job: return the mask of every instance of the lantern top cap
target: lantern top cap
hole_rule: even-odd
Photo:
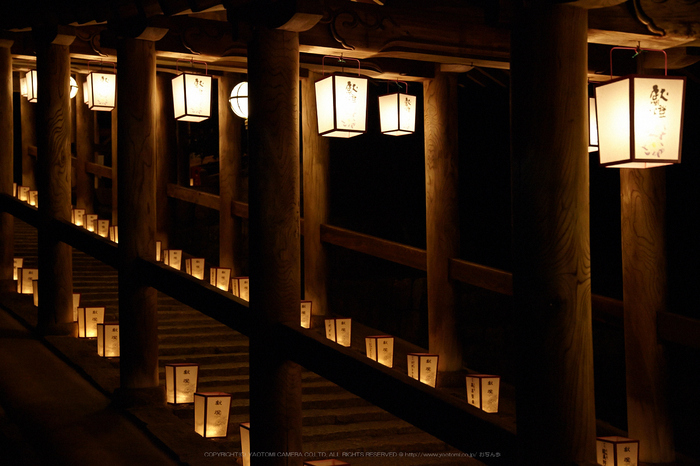
[[[610,51],[610,66],[611,80],[613,77],[613,69],[612,52],[615,50],[631,50],[636,51],[632,58],[636,57],[644,51],[656,52],[660,52],[664,54],[665,60],[665,71],[664,75],[668,75],[668,57],[666,51],[659,49],[655,49],[641,48],[638,41],[637,47],[624,47],[622,46],[612,47]]]
[[[176,71],[179,71],[179,62],[182,61],[189,61],[192,66],[193,71],[194,69],[194,64],[197,63],[203,64],[205,66],[205,70],[204,75],[208,75],[208,65],[206,62],[202,61],[196,61],[191,58],[189,59],[177,59],[176,62]],[[198,73],[182,71],[180,74],[198,74]]]
[[[110,72],[106,72],[101,69],[104,63],[102,60],[96,61],[98,60],[92,60],[87,62],[88,74],[88,75],[95,71],[90,71],[90,63],[99,63],[100,65],[100,73],[108,73]],[[112,74],[116,74],[116,64],[112,62],[112,68],[113,66]]]
[[[335,56],[330,55],[326,56],[323,56],[322,61],[322,72],[325,77],[325,58],[332,58],[337,59],[338,63],[342,64],[346,63],[346,60],[352,60],[357,62],[358,69],[357,73],[358,77],[361,77],[361,65],[359,59],[349,58],[345,58],[341,55],[342,56]],[[344,70],[344,65],[341,69],[341,75]]]

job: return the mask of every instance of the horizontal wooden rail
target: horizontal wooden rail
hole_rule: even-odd
[[[219,210],[220,206],[220,197],[217,195],[203,192],[187,188],[174,184],[169,183],[167,186],[167,195],[170,197],[209,208]]]
[[[113,175],[112,174],[112,167],[109,167],[91,162],[85,162],[85,172],[91,174],[104,178],[112,179]]]
[[[502,294],[509,295],[513,295],[512,277],[511,273],[501,270],[473,263],[459,259],[452,258],[449,262],[449,275],[451,279],[462,282],[482,288]]]

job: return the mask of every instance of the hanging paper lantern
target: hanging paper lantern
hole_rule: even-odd
[[[365,132],[367,113],[368,80],[360,75],[359,60],[355,60],[358,64],[358,75],[350,75],[338,73],[330,75],[321,79],[315,83],[317,115],[318,130],[320,135],[345,138],[356,136]],[[340,57],[341,62],[345,61]]]
[[[37,70],[30,70],[25,76],[26,80],[27,90],[27,98],[29,102],[33,103],[37,102],[38,89],[37,88]]]
[[[116,103],[116,73],[99,72],[93,71],[88,74],[86,79],[87,83],[88,97],[87,105],[89,109],[97,111],[112,111]]]
[[[175,119],[180,121],[199,122],[210,118],[211,96],[211,76],[207,76],[205,71],[205,75],[196,74],[184,72],[172,79],[172,85],[174,112]]]
[[[395,93],[379,97],[380,124],[382,134],[397,136],[412,134],[415,130],[416,108],[416,96],[400,93]]]
[[[248,119],[248,83],[244,81],[238,84],[232,89],[229,100],[230,106],[232,110],[237,116],[246,120]]]

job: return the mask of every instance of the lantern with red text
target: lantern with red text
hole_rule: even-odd
[[[168,403],[177,404],[194,403],[194,395],[197,390],[199,365],[192,363],[174,363],[165,365],[166,399]]]
[[[212,267],[210,270],[210,284],[224,291],[228,292],[229,290],[231,270],[230,268],[220,267]]]
[[[228,428],[228,423],[232,394],[220,392],[197,392],[194,394],[195,426],[195,432],[206,438],[219,438],[227,436]]]
[[[471,374],[466,376],[467,402],[471,405],[476,407],[488,413],[498,413],[500,377],[493,375]]]
[[[311,324],[312,306],[312,301],[301,301],[301,327],[306,328],[310,328]]]
[[[85,307],[83,308],[78,308],[78,336],[81,338],[97,338],[97,324],[104,322],[105,307]]]
[[[421,353],[410,353],[407,355],[408,363],[408,376],[432,387],[435,387],[437,378],[439,356],[437,354]]]
[[[387,367],[393,367],[393,357],[394,337],[389,335],[379,335],[377,336],[371,336],[365,337],[366,347],[366,353],[369,358]]]
[[[598,437],[596,441],[597,447],[597,461],[599,465],[606,466],[638,466],[639,462],[639,441],[619,436],[610,436],[608,437]]]
[[[326,337],[342,346],[349,347],[351,346],[351,342],[352,318],[332,318],[330,319],[325,319],[325,323]]]
[[[97,332],[97,352],[100,357],[120,357],[119,324],[116,322],[111,322],[109,323],[98,323],[96,327]]]

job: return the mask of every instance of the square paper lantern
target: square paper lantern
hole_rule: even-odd
[[[638,466],[639,462],[638,456],[639,452],[639,441],[617,436],[610,436],[608,437],[598,437],[596,442],[597,446],[597,461],[599,465],[606,466]]]
[[[602,166],[622,168],[648,168],[676,163],[680,163],[686,77],[664,76],[627,76],[596,86],[596,108],[600,162]]]
[[[195,432],[206,438],[219,438],[227,436],[229,415],[232,395],[231,394],[220,392],[198,392],[194,394],[195,426]]]
[[[163,251],[164,264],[174,268],[181,271],[182,250],[175,250],[171,249]]]
[[[249,301],[249,277],[235,277],[231,279],[231,290],[234,295],[244,300]]]
[[[97,323],[104,323],[105,307],[85,307],[83,308],[78,308],[78,334],[79,338],[97,338]]]
[[[325,459],[321,460],[305,461],[302,466],[350,466],[350,463],[343,461],[335,459]]]
[[[200,122],[210,117],[211,97],[211,76],[202,75],[187,73],[183,73],[172,79],[173,102],[175,119],[180,121],[195,122]]]
[[[34,306],[38,307],[38,300],[39,296],[38,289],[38,280],[34,280],[32,281],[33,291],[33,300]]]
[[[13,261],[13,265],[14,269],[13,274],[13,280],[18,280],[18,269],[22,268],[23,264],[23,258],[14,258]]]
[[[239,426],[241,445],[242,462],[243,466],[250,466],[250,422],[240,423]]]
[[[18,194],[17,196],[20,201],[27,202],[29,201],[29,193],[31,189],[29,186],[19,186],[18,189]]]
[[[224,291],[228,292],[229,290],[231,270],[230,268],[212,267],[210,270],[210,284]]]
[[[166,399],[168,403],[177,404],[194,403],[194,395],[197,390],[199,365],[194,363],[173,363],[165,365]]]
[[[83,89],[83,100],[86,105],[88,104],[89,100],[89,93],[87,80],[85,81],[84,81],[82,85]]]
[[[204,265],[205,259],[203,258],[191,258],[185,260],[186,272],[196,278],[203,280],[204,276],[205,264]]]
[[[317,117],[319,134],[323,136],[347,138],[359,135],[365,132],[367,113],[367,79],[361,76],[334,74],[315,82]]]
[[[493,375],[471,374],[466,377],[467,399],[468,403],[488,413],[498,413],[500,377]]]
[[[96,111],[111,111],[115,108],[116,80],[116,74],[112,73],[98,72],[90,72],[86,77],[88,98],[87,104],[89,109]]]
[[[95,232],[96,230],[96,222],[98,218],[98,215],[94,214],[88,214],[86,215],[85,216],[85,225],[87,230],[91,232]]]
[[[78,320],[78,309],[80,305],[80,300],[81,294],[79,293],[73,293],[73,322],[77,322]]]
[[[118,243],[118,226],[114,225],[109,227],[109,237],[110,241],[117,243]]]
[[[99,236],[107,238],[109,235],[110,221],[108,220],[97,220],[96,232]]]
[[[31,206],[38,207],[38,191],[34,190],[30,190],[28,194],[28,202]]]
[[[72,223],[76,225],[81,227],[85,226],[85,209],[72,209],[71,220]]]
[[[33,280],[38,280],[38,268],[18,268],[17,292],[21,294],[28,294],[32,295],[34,292]]]
[[[20,93],[21,97],[23,97],[27,98],[28,94],[27,85],[27,80],[26,76],[20,78]]]
[[[371,336],[365,337],[366,347],[366,353],[369,358],[377,362],[390,368],[393,367],[393,357],[394,337],[389,335],[380,335],[376,336]]]
[[[312,301],[301,301],[301,327],[309,329],[311,325],[312,305]]]
[[[116,322],[111,322],[109,323],[98,323],[96,328],[97,330],[97,351],[99,356],[104,357],[120,357],[119,324]]]
[[[397,136],[411,134],[415,131],[416,103],[416,96],[400,93],[395,93],[379,97],[380,125],[382,134]]]
[[[37,102],[37,70],[32,70],[25,74],[27,90],[27,98],[29,102],[33,103]]]
[[[351,342],[352,318],[332,318],[330,319],[325,319],[325,323],[326,337],[331,340],[343,346],[347,347],[351,347]]]
[[[439,356],[437,354],[419,353],[410,353],[407,355],[408,363],[408,376],[432,387],[435,387],[437,377]]]
[[[160,262],[161,261],[162,243],[161,241],[156,241],[156,261]]]

